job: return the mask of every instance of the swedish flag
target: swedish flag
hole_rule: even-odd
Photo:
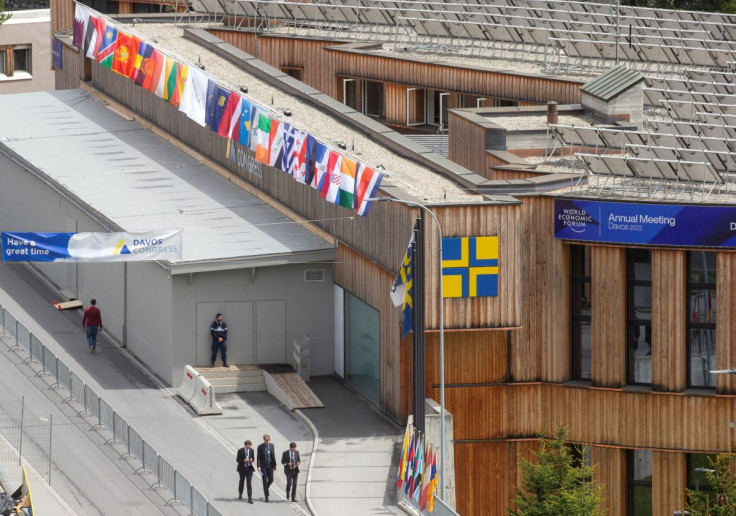
[[[413,330],[413,252],[414,234],[412,231],[412,236],[407,250],[392,287],[390,295],[394,306],[401,306],[403,319],[402,330],[402,339]]]
[[[498,236],[492,237],[477,237],[443,238],[442,267],[443,297],[448,298],[484,297],[498,296],[498,281],[499,251]]]

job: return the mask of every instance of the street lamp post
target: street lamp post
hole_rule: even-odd
[[[440,362],[439,366],[440,372],[440,413],[441,417],[440,424],[440,496],[444,501],[445,495],[445,390],[444,365],[444,321],[443,298],[442,271],[442,232],[440,223],[434,212],[425,205],[420,203],[387,197],[381,197],[379,198],[369,198],[368,201],[385,202],[394,202],[419,208],[427,212],[432,218],[436,225],[438,233],[438,251],[439,277],[438,275],[439,287],[439,310],[440,342],[439,346]]]

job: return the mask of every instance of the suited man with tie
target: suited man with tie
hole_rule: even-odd
[[[253,465],[255,461],[255,454],[250,440],[246,440],[244,443],[244,447],[238,450],[236,458],[237,466],[237,470],[240,478],[238,487],[239,499],[242,499],[243,490],[245,481],[247,481],[247,487],[248,503],[252,504],[252,488],[251,481],[253,473],[255,469]]]
[[[275,459],[275,452],[273,444],[270,443],[270,435],[264,434],[263,438],[264,442],[257,447],[257,468],[262,476],[265,502],[269,502],[269,487],[273,482],[273,472],[278,468]]]
[[[288,502],[291,491],[291,500],[296,502],[296,488],[299,471],[300,458],[299,453],[296,449],[297,445],[295,442],[291,442],[289,450],[283,452],[281,462],[284,467],[287,482],[286,489],[286,497]]]

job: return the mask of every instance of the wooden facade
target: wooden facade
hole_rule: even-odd
[[[731,422],[736,421],[736,379],[718,377],[716,391],[692,393],[687,390],[686,317],[687,249],[652,249],[652,388],[626,386],[627,272],[624,246],[591,245],[592,358],[590,382],[571,382],[570,243],[553,238],[554,197],[532,194],[509,204],[433,205],[446,237],[498,235],[500,240],[499,294],[496,298],[444,299],[446,408],[454,417],[457,510],[461,515],[504,514],[521,480],[518,465],[521,457],[532,458],[538,432],[552,432],[557,424],[567,425],[569,440],[589,446],[596,471],[593,480],[603,486],[604,502],[610,515],[627,515],[627,453],[634,448],[653,451],[653,515],[664,516],[684,507],[687,453],[713,453],[732,449]],[[171,106],[122,77],[89,62],[66,45],[64,70],[57,71],[57,86],[74,87],[87,66],[94,87],[185,145],[204,155],[256,189],[333,236],[338,243],[335,283],[380,312],[380,409],[395,421],[404,422],[410,410],[411,349],[409,339],[400,340],[399,311],[391,305],[388,293],[415,218],[421,211],[395,203],[375,203],[368,218],[348,218],[346,210],[322,201],[316,192],[263,165],[257,171],[229,160],[226,140],[192,122]],[[406,88],[410,85],[539,102],[576,103],[579,83],[409,61],[334,47],[337,43],[230,31],[212,31],[219,37],[275,66],[303,67],[305,82],[339,100],[341,75],[385,82],[387,116],[398,120],[406,115]],[[431,220],[426,220],[426,395],[439,401],[439,375],[438,236]],[[736,339],[733,316],[736,307],[736,253],[717,252],[717,364],[722,368],[736,366]],[[54,21],[56,28],[72,28],[64,2],[55,2],[64,22]]]
[[[407,116],[407,90],[413,88],[450,92],[449,107],[458,107],[459,93],[479,97],[504,100],[520,105],[527,105],[555,100],[560,104],[576,104],[580,102],[580,82],[552,77],[543,77],[436,63],[402,58],[393,55],[368,52],[376,47],[376,42],[342,44],[333,40],[304,38],[221,29],[210,29],[210,33],[276,68],[299,68],[303,70],[302,81],[336,99],[342,101],[342,78],[356,78],[384,83],[385,111],[385,123],[393,125],[405,125]],[[414,117],[420,117],[415,111]]]

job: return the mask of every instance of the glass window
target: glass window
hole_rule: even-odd
[[[716,459],[716,455],[702,454],[687,454],[687,470],[688,474],[687,481],[689,489],[699,491],[712,491],[712,487],[706,478],[706,470],[713,471],[714,467],[712,464]]]
[[[380,317],[379,312],[348,292],[345,292],[345,379],[360,392],[380,407]]]
[[[652,300],[651,251],[644,249],[629,249],[627,254],[628,293],[627,314],[628,319],[627,382],[637,384],[651,384],[651,356],[652,352],[651,317]]]
[[[4,50],[0,50],[0,74],[6,75],[6,51]]]
[[[715,252],[697,251],[690,251],[688,255],[688,282],[687,286],[688,304],[687,327],[688,349],[688,386],[703,387],[715,387],[715,375],[709,372],[716,368],[715,356],[716,350],[715,336],[716,330],[716,258]]]
[[[649,450],[633,450],[628,452],[627,461],[628,476],[627,489],[628,493],[627,500],[627,512],[628,516],[652,516],[652,452]]]
[[[20,71],[24,71],[30,74],[31,72],[31,50],[30,46],[23,46],[21,47],[15,47],[13,50],[13,63],[14,73]]]
[[[571,330],[572,346],[572,375],[573,379],[591,380],[591,269],[590,246],[570,245],[571,263],[571,278],[572,326]]]

